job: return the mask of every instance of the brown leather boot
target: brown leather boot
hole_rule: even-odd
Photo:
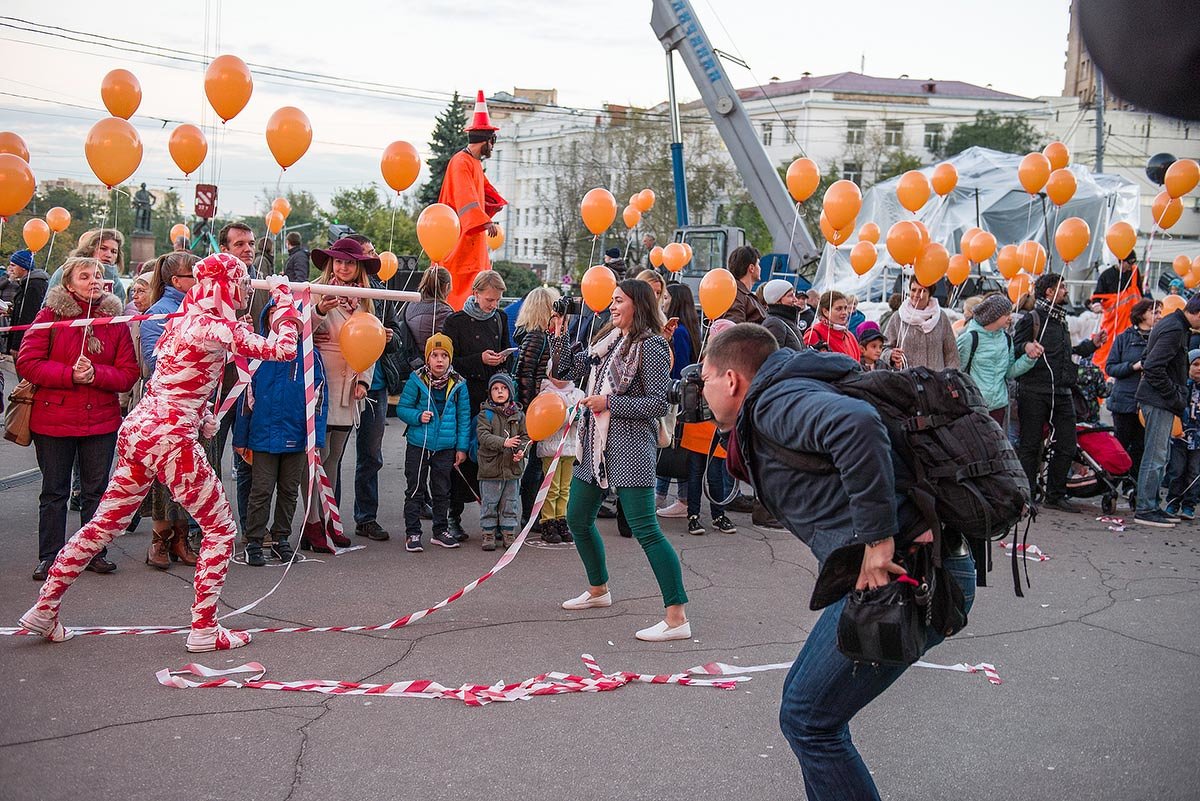
[[[198,554],[192,550],[188,541],[188,530],[186,526],[175,525],[169,547],[171,561],[177,561],[189,566],[193,566],[197,563]]]
[[[171,562],[169,552],[169,546],[173,532],[169,529],[165,531],[152,531],[152,540],[146,558],[146,564],[161,570],[169,569]]]

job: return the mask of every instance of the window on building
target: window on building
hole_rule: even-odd
[[[765,146],[771,146],[773,139],[773,122],[762,122],[762,144]]]
[[[936,152],[941,149],[943,139],[944,125],[941,123],[930,123],[925,125],[924,132],[924,146],[927,151]]]
[[[785,144],[792,143],[795,139],[795,121],[791,120],[783,121],[784,131],[784,136]]]
[[[854,162],[844,162],[842,166],[842,178],[850,181],[861,186],[862,182],[862,169],[861,164]]]
[[[889,121],[885,122],[884,141],[884,146],[903,146],[904,123],[899,121]]]
[[[865,144],[865,140],[866,120],[847,120],[846,144],[853,145],[860,145]]]

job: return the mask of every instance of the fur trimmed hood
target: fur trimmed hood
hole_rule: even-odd
[[[58,317],[70,319],[84,316],[87,310],[85,306],[81,305],[76,297],[63,286],[55,286],[47,291],[44,305],[52,310]],[[92,317],[106,317],[122,315],[124,307],[117,296],[111,293],[104,293],[96,304],[92,304]]]

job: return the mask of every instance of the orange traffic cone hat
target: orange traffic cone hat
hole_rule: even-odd
[[[477,131],[495,131],[499,130],[497,126],[494,126],[491,122],[483,91],[478,90],[473,114],[469,124],[463,129],[468,132]]]

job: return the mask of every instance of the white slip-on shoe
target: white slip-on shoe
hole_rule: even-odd
[[[656,513],[659,517],[668,518],[686,518],[688,515],[687,504],[677,500],[672,504],[662,509],[658,509]]]
[[[569,600],[562,602],[561,607],[568,610],[579,610],[593,608],[609,607],[612,603],[611,592],[606,592],[602,595],[596,596],[591,595],[589,591],[586,591],[578,596]]]
[[[692,635],[690,626],[690,622],[686,621],[681,625],[671,628],[666,621],[661,621],[655,625],[636,632],[636,638],[643,641],[655,642],[690,639]]]

